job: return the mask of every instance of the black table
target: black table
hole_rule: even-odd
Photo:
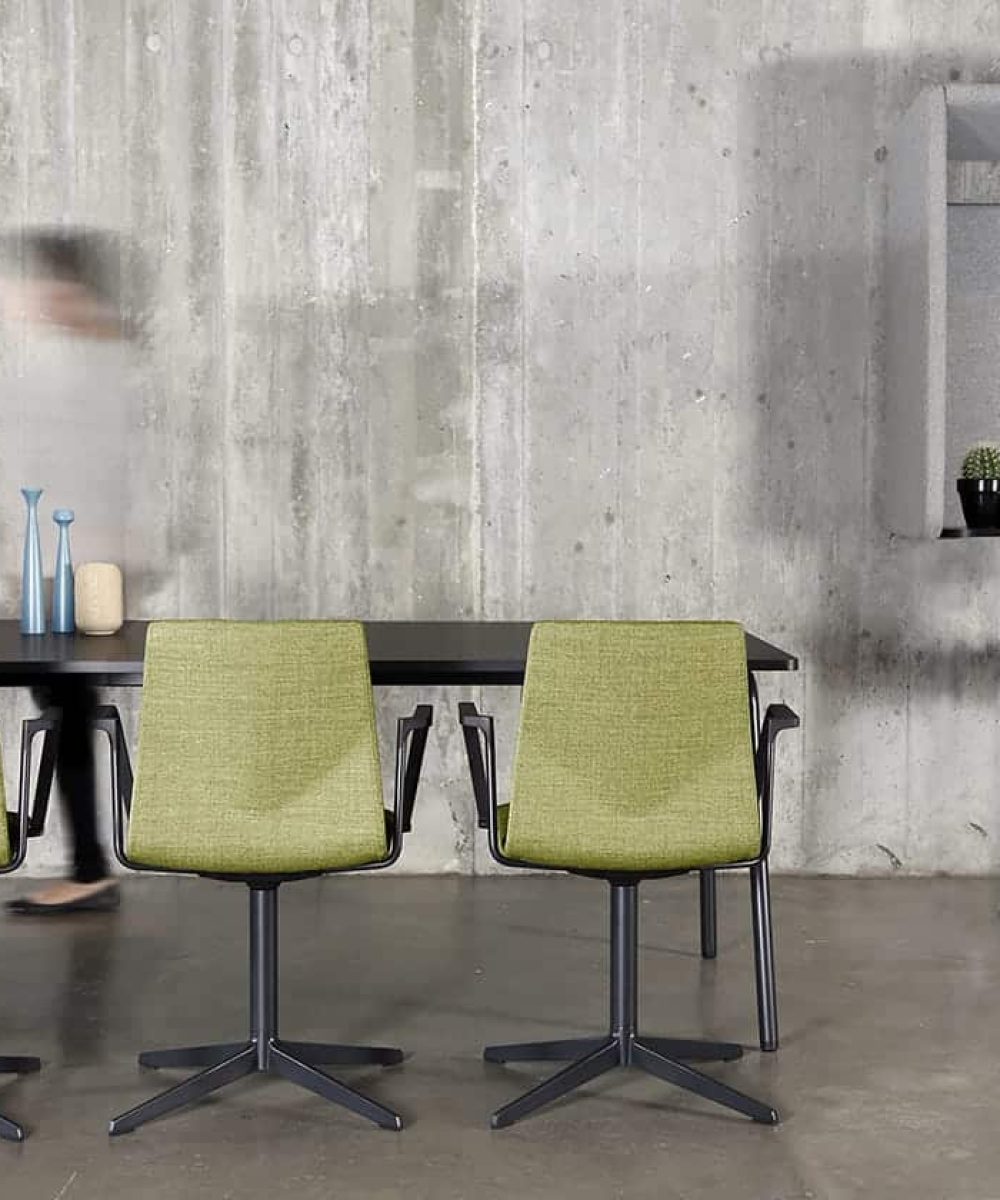
[[[523,682],[531,622],[434,621],[377,621],[365,623],[373,684],[385,686],[448,685],[452,686],[519,685]],[[64,635],[21,635],[18,621],[0,620],[0,686],[29,686],[43,684],[59,676],[85,676],[96,686],[141,686],[147,621],[128,621],[118,633],[110,636]],[[785,651],[747,633],[747,654],[750,671],[784,671],[798,669],[797,659]]]

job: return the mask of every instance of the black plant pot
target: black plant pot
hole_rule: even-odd
[[[966,523],[969,529],[1000,528],[1000,479],[970,479],[962,478],[956,482]]]

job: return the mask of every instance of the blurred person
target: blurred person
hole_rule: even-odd
[[[56,507],[71,507],[77,516],[72,531],[74,564],[90,560],[123,562],[125,536],[128,427],[127,350],[119,300],[120,246],[111,235],[75,229],[25,230],[5,239],[0,250],[0,309],[5,335],[0,371],[0,524],[6,528],[8,546],[23,526],[23,505],[18,508],[20,486],[42,487],[47,512]],[[37,704],[63,711],[55,775],[69,831],[72,858],[70,878],[8,903],[7,910],[20,916],[117,909],[121,897],[99,834],[93,731],[89,722],[99,695],[86,681],[68,677],[32,691]]]

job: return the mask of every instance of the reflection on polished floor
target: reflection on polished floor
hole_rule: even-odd
[[[651,1033],[711,1036],[744,1042],[744,1060],[711,1069],[722,1079],[774,1102],[785,1118],[779,1128],[760,1127],[634,1072],[616,1074],[510,1130],[490,1132],[488,1114],[552,1068],[482,1064],[483,1043],[539,1038],[574,1027],[598,1033],[605,1025],[606,886],[570,878],[342,878],[302,883],[282,889],[282,1023],[287,1037],[393,1043],[409,1054],[401,1068],[342,1070],[343,1077],[404,1114],[403,1133],[384,1132],[279,1080],[255,1078],[117,1141],[106,1137],[106,1119],[169,1081],[134,1065],[139,1049],[243,1037],[246,1016],[244,888],[190,879],[127,879],[121,912],[36,921],[5,919],[0,930],[0,1051],[42,1056],[41,1075],[0,1082],[0,1107],[31,1130],[25,1145],[0,1144],[0,1194],[5,1200],[199,1197],[405,1197],[439,1200],[480,1197],[832,1200],[877,1196],[882,1200],[982,1200],[1000,1195],[1000,1071],[1000,935],[996,880],[775,879],[782,1049],[772,1056],[757,1050],[745,878],[720,880],[720,956],[706,964],[697,955],[697,885],[693,879],[643,885],[641,1011]],[[0,902],[18,893],[26,881],[13,879],[0,886]]]

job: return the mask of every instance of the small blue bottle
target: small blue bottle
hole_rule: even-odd
[[[23,555],[22,584],[21,633],[31,635],[44,634],[46,630],[43,579],[37,508],[43,489],[26,487],[20,489],[27,506],[27,519]]]
[[[74,511],[67,509],[56,509],[53,514],[53,519],[59,529],[53,592],[52,629],[53,633],[73,633],[75,628],[74,584],[69,539],[69,526],[74,520]]]

